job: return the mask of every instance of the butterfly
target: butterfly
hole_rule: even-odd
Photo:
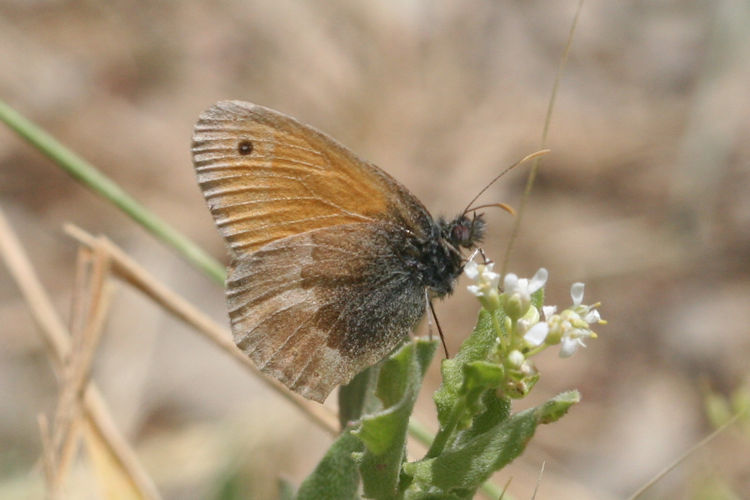
[[[461,251],[472,248],[481,240],[486,226],[481,214],[470,217],[467,211],[450,220],[433,218],[423,204],[395,179],[376,166],[361,159],[327,135],[284,114],[265,107],[241,101],[220,101],[201,114],[194,128],[192,151],[198,182],[216,224],[232,255],[226,282],[226,299],[235,344],[264,372],[305,397],[322,403],[335,386],[348,383],[357,373],[385,357],[406,338],[423,316],[432,299],[450,295],[466,261]]]

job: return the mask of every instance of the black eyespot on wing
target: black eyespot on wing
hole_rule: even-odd
[[[251,141],[247,140],[243,140],[239,142],[238,146],[238,150],[239,154],[245,156],[251,154],[253,150],[253,144]]]

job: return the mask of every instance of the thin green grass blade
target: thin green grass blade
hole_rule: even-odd
[[[53,137],[9,106],[0,99],[0,119],[19,135],[82,184],[114,204],[139,224],[179,253],[196,267],[223,285],[226,275],[224,266],[206,253],[193,242],[141,204],[95,167],[63,145]]]

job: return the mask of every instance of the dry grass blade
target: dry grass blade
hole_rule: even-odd
[[[50,497],[54,496],[56,462],[54,449],[47,419],[44,414],[39,414],[37,418],[42,444],[42,463],[44,472],[45,482],[47,486],[47,491]]]
[[[89,379],[92,364],[107,314],[110,297],[107,279],[110,264],[106,253],[98,243],[93,250],[83,248],[79,250],[73,312],[71,323],[73,338],[71,351],[65,362],[58,406],[55,418],[53,445],[58,454],[58,460],[55,475],[59,483],[66,476],[77,448],[81,417],[84,413],[83,408],[83,398]]]
[[[568,57],[582,8],[583,4],[583,0],[579,0],[570,28],[568,37],[558,66],[549,100],[540,144],[543,151],[546,146],[549,128],[561,77],[563,73]],[[517,216],[514,221],[514,223],[504,256],[500,275],[505,276],[509,263],[511,251],[518,236],[520,229],[526,204],[531,192],[541,160],[541,156],[536,156],[531,167],[523,194],[521,198]]]
[[[686,451],[671,463],[665,467],[630,496],[626,500],[634,500],[638,498],[659,481],[678,466],[693,453],[704,446],[736,422],[743,413],[738,413],[733,416],[725,423],[720,427],[716,429]]]
[[[56,373],[60,376],[65,355],[70,351],[70,341],[66,328],[59,318],[51,302],[43,288],[11,227],[0,209],[0,251],[9,272],[15,281],[25,299],[34,319],[41,329],[42,339],[45,343]]]
[[[105,238],[97,238],[72,225],[66,225],[65,231],[78,241],[93,248],[98,241],[103,245],[111,259],[113,273],[143,293],[170,313],[193,328],[255,375],[267,385],[298,408],[319,427],[334,435],[338,433],[337,418],[327,408],[311,402],[293,393],[280,383],[262,374],[248,357],[236,347],[226,329],[209,318],[190,303],[158,281],[114,244]]]
[[[544,472],[546,462],[543,461],[541,465],[535,486],[535,488],[531,498],[531,500],[535,500],[541,483]]]
[[[87,454],[100,488],[102,498],[122,500],[140,500],[142,496],[129,480],[127,476],[122,474],[122,470],[106,441],[99,431],[88,422],[83,422],[81,433]]]
[[[537,160],[551,151],[548,149],[541,149],[524,157],[503,170],[491,180],[474,196],[463,211],[464,214],[477,209],[482,207],[471,207],[492,185],[506,174],[517,167],[526,162],[532,160]],[[509,208],[511,213],[513,213],[509,206],[502,204],[498,205]]]
[[[17,284],[35,320],[40,327],[40,331],[57,374],[62,377],[63,362],[71,353],[71,341],[64,325],[53,307],[15,233],[0,209],[0,253],[11,275]],[[146,499],[157,499],[161,497],[149,476],[144,471],[131,447],[116,427],[106,404],[93,383],[89,383],[84,396],[84,402],[87,420],[103,437],[110,451],[120,466],[127,474],[135,489]]]

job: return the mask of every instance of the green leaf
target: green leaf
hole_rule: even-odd
[[[539,406],[514,415],[482,433],[476,435],[459,446],[452,447],[436,457],[404,465],[404,471],[413,477],[412,490],[435,491],[435,487],[442,493],[462,495],[468,491],[473,492],[495,471],[503,467],[520,455],[539,424],[552,422],[560,418],[570,406],[580,400],[577,391],[571,391],[560,395]]]
[[[289,481],[281,477],[278,481],[279,496],[279,500],[293,500],[295,497],[295,489],[293,484]]]
[[[373,366],[369,367],[358,374],[346,385],[340,387],[338,393],[339,415],[339,422],[342,429],[346,428],[350,423],[360,419],[362,415],[376,411],[381,407],[380,401],[375,396],[375,391],[380,365]]]
[[[345,430],[333,444],[311,475],[304,480],[298,491],[297,500],[347,500],[358,499],[359,476],[357,469],[357,465],[352,457],[353,453],[361,451],[363,447],[362,442],[349,432]]]
[[[464,377],[463,386],[461,392],[464,393],[474,392],[478,390],[484,390],[490,388],[498,388],[504,379],[505,371],[502,365],[485,361],[473,361],[463,366]]]
[[[441,366],[443,381],[440,387],[433,396],[437,409],[440,428],[426,456],[436,458],[455,437],[456,428],[463,429],[470,426],[474,415],[482,411],[481,396],[484,390],[497,385],[502,378],[502,367],[491,359],[498,348],[497,339],[504,315],[501,311],[489,312],[482,309],[473,332],[462,345],[459,351],[453,359],[444,360]]]
[[[483,411],[484,408],[481,397],[487,391],[494,393],[496,388],[502,384],[505,376],[505,370],[502,365],[485,361],[474,361],[464,365],[464,379],[460,394],[463,399],[461,406],[464,407],[463,415],[459,416],[458,425],[458,429],[464,429],[470,425],[475,415]]]
[[[399,485],[401,466],[405,456],[406,438],[410,415],[419,392],[424,374],[433,356],[437,345],[437,341],[416,340],[406,344],[382,364],[376,392],[383,405],[383,410],[363,417],[361,427],[352,433],[360,439],[365,446],[365,450],[359,458],[364,493],[367,498],[392,499],[399,497]]]
[[[464,383],[464,365],[476,361],[484,361],[497,346],[496,341],[497,335],[493,326],[492,314],[482,308],[476,326],[473,332],[462,345],[459,351],[454,358],[444,360],[441,365],[442,383],[440,387],[433,396],[437,409],[439,423],[443,426],[449,425],[450,417],[456,405]]]
[[[481,397],[481,404],[484,409],[474,417],[470,428],[458,433],[450,446],[457,449],[462,446],[468,441],[481,434],[486,432],[508,418],[510,414],[511,402],[510,398],[500,398],[495,390],[486,390]]]
[[[540,424],[547,424],[552,423],[558,420],[567,413],[568,409],[574,404],[580,402],[580,393],[575,390],[571,390],[560,394],[539,406],[535,409]]]
[[[471,500],[472,496],[450,494],[444,493],[426,492],[410,489],[405,492],[404,500]]]

